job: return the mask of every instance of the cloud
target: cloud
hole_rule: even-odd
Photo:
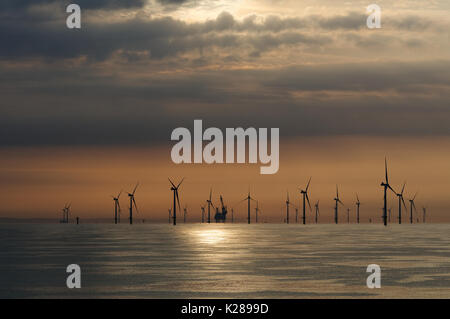
[[[10,10],[8,11],[16,10],[20,10],[35,6],[54,4],[65,6],[69,5],[70,3],[74,3],[79,4],[81,8],[86,9],[101,9],[105,10],[120,9],[141,8],[146,4],[147,0],[78,0],[75,2],[71,1],[49,0],[2,0],[0,4],[0,10]]]

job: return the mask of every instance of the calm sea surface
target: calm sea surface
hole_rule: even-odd
[[[172,226],[161,224],[120,225],[98,224],[0,224],[0,297],[41,298],[132,298],[312,298],[316,297],[333,298],[353,297],[360,298],[386,297],[403,298],[450,298],[450,225],[393,225],[386,228],[381,225],[278,225],[270,224],[248,225],[193,224]],[[66,266],[77,263],[81,268],[82,289],[67,289],[66,284]],[[366,285],[366,269],[369,264],[378,264],[381,268],[381,289],[368,289]]]

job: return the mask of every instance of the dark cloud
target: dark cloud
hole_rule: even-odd
[[[167,143],[172,129],[178,126],[189,127],[196,118],[204,119],[207,126],[230,127],[245,126],[280,127],[282,136],[358,134],[377,135],[403,135],[450,134],[449,85],[450,63],[448,59],[427,61],[425,56],[414,62],[397,62],[402,59],[398,52],[389,51],[391,45],[409,50],[426,47],[428,38],[408,38],[397,32],[364,32],[366,16],[355,12],[329,17],[316,16],[292,17],[267,16],[263,19],[254,16],[238,19],[226,12],[209,21],[190,23],[170,17],[138,18],[117,22],[103,21],[95,14],[84,22],[81,30],[69,30],[65,27],[64,14],[46,18],[45,12],[28,10],[29,1],[2,2],[4,11],[0,12],[0,72],[0,146],[14,145],[130,144]],[[396,30],[418,30],[430,24],[422,24],[407,17],[390,25]],[[93,1],[86,5],[93,9],[113,8],[115,2]],[[120,2],[120,8],[140,7],[144,1]],[[166,5],[180,5],[182,1],[162,1]],[[388,56],[391,63],[377,57],[378,53]],[[15,12],[26,14],[30,19],[21,19]],[[333,63],[327,59],[337,59],[341,63]],[[53,2],[41,0],[37,4]]]
[[[323,65],[318,67],[307,66],[261,70],[207,71],[190,74],[151,75],[144,80],[134,81],[99,75],[88,67],[71,70],[63,69],[58,72],[43,69],[39,72],[19,74],[15,71],[2,72],[0,83],[2,90],[2,107],[0,115],[0,145],[9,145],[150,144],[167,143],[172,130],[179,126],[190,127],[195,118],[204,119],[207,126],[230,127],[244,126],[267,127],[280,127],[282,136],[329,135],[450,135],[449,87],[450,60],[418,63],[387,63]]]
[[[0,3],[0,10],[19,10],[27,8],[32,6],[36,6],[48,4],[56,4],[64,7],[72,3],[76,3],[83,9],[120,9],[124,8],[126,9],[143,7],[148,0],[78,0],[74,1],[48,0],[2,0]]]

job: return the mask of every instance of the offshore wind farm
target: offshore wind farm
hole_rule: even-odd
[[[198,207],[199,215],[193,215],[188,222],[188,217],[187,205],[182,209],[180,200],[179,189],[185,180],[184,176],[176,186],[169,177],[170,190],[173,194],[173,199],[172,204],[168,209],[169,224],[177,225],[177,211],[183,214],[183,223],[225,223],[230,222],[228,218],[228,207],[225,203],[221,193],[218,200],[214,205],[213,194],[213,187],[211,186],[208,197],[204,203],[199,203]],[[387,193],[389,189],[398,199],[398,209],[397,214],[398,224],[402,224],[402,206],[407,209],[403,195],[405,191],[406,182],[404,182],[400,192],[396,192],[389,183],[388,168],[387,158],[384,159],[384,181],[380,184],[383,188],[383,203],[382,214],[378,216],[378,220],[386,227],[391,221],[391,215],[392,209],[388,207]],[[299,196],[298,199],[299,204],[302,208],[301,224],[306,225],[307,221],[311,224],[319,224],[319,207],[320,197],[315,203],[313,212],[308,193],[311,183],[312,177],[309,177],[305,187],[298,187]],[[234,211],[239,209],[242,203],[247,202],[246,220],[247,224],[256,223],[261,222],[261,211],[259,206],[263,199],[258,200],[251,196],[250,187],[247,196],[233,205],[231,211],[231,223],[235,223],[239,219],[235,219]],[[360,224],[361,220],[361,202],[358,193],[355,192],[356,199],[355,206],[355,218],[350,218],[351,208],[343,203],[339,196],[339,187],[336,183],[336,195],[333,199],[334,203],[334,223],[339,225],[339,206],[345,207],[347,224],[353,223]],[[410,206],[409,213],[409,223],[426,223],[427,210],[423,205],[422,212],[421,218],[414,202],[418,193],[416,192],[409,201]],[[295,224],[299,224],[298,213],[298,206],[294,205],[290,200],[289,191],[287,191],[285,204],[286,210],[285,215],[281,214],[278,223],[282,222],[287,224],[291,224],[290,211],[291,207],[295,208]],[[115,196],[111,195],[114,203],[111,221],[117,224],[121,222],[121,210],[120,201],[122,190]],[[131,193],[128,193],[129,201],[129,214],[128,221],[130,225],[133,224],[133,208],[138,214],[138,209],[135,198],[135,194],[139,184],[138,182]],[[59,223],[70,223],[71,221],[69,217],[72,204],[67,202],[62,210],[62,218]],[[372,223],[372,218],[377,221],[377,216],[369,212],[363,213],[367,217],[366,221]],[[253,218],[251,205],[252,201],[255,204]],[[241,215],[240,222],[245,222]],[[75,220],[80,220],[72,218],[72,222]],[[308,206],[308,211],[306,208],[306,203]]]

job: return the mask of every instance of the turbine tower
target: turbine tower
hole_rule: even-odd
[[[181,211],[180,204],[178,190],[180,186],[184,180],[184,177],[176,187],[175,184],[169,179],[168,179],[172,186],[169,190],[173,191],[173,225],[176,225],[176,205],[178,202],[178,207]]]
[[[398,209],[398,219],[400,225],[402,221],[402,203],[406,210],[407,209],[406,206],[403,196],[404,191],[406,183],[406,181],[403,185],[401,193],[397,194],[396,194],[399,200]]]
[[[347,222],[349,225],[350,221],[350,208],[347,208]]]
[[[423,223],[426,223],[426,207],[423,207]]]
[[[185,206],[184,209],[184,223],[186,223],[187,211],[187,206]]]
[[[336,198],[333,200],[336,202],[335,205],[335,224],[338,224],[338,204],[340,204],[344,206],[343,202],[339,199],[338,188],[337,184],[336,186]]]
[[[232,207],[231,211],[232,215],[232,219],[231,222],[234,223],[234,210]]]
[[[409,200],[410,204],[410,222],[412,225],[413,221],[413,207],[415,212],[416,210],[417,212],[416,207],[414,201],[417,195],[417,191],[413,198]]]
[[[358,225],[360,221],[360,207],[361,203],[359,199],[357,192],[356,195],[357,200],[356,204],[357,212],[356,210],[357,215],[356,213],[356,219]]]
[[[304,226],[306,223],[306,214],[305,197],[306,199],[307,200],[310,211],[311,211],[311,207],[308,195],[308,189],[310,184],[311,178],[311,176],[309,179],[306,187],[305,190],[301,190],[300,192],[303,196],[303,214],[302,219]]]
[[[118,222],[118,217],[120,213],[121,207],[120,209],[119,199],[122,192],[122,189],[117,196],[110,196],[113,198],[114,202],[114,221],[116,225]]]
[[[387,161],[385,157],[385,181],[381,183],[381,186],[384,187],[384,197],[383,216],[383,222],[386,227],[387,225],[387,189],[390,189],[395,195],[396,193],[389,184],[388,177]]]
[[[319,200],[318,200],[315,205],[315,221],[316,225],[318,223],[319,209]]]
[[[258,223],[258,211],[259,213],[258,201],[256,201],[255,214],[255,222]]]
[[[130,199],[129,216],[129,218],[130,226],[133,222],[133,204],[136,209],[136,212],[138,212],[138,210],[134,196],[135,193],[137,188],[139,185],[139,183],[137,183],[132,193],[128,193],[128,195]]]

